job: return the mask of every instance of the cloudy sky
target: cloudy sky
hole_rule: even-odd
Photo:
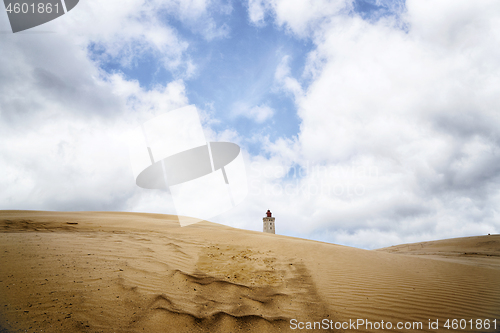
[[[158,115],[193,103],[198,109],[208,139],[235,142],[244,150],[250,192],[244,202],[212,221],[250,230],[261,230],[263,213],[270,208],[276,217],[277,233],[369,249],[409,242],[500,232],[500,2],[493,0],[394,1],[374,0],[190,0],[82,0],[74,9],[58,19],[27,31],[12,34],[6,12],[0,10],[0,209],[122,211],[176,213],[168,193],[136,187],[126,143],[129,130]]]

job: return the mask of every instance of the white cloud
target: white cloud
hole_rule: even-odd
[[[303,95],[303,90],[299,81],[291,76],[289,62],[291,57],[287,55],[282,58],[282,59],[276,69],[275,74],[275,81],[278,85],[280,87],[286,91],[294,95],[295,100],[298,101]]]
[[[162,60],[166,68],[180,78],[192,76],[195,67],[186,52],[188,45],[162,17],[165,11],[187,22],[202,17],[204,21],[191,28],[196,32],[223,36],[227,27],[215,27],[208,11],[214,4],[208,1],[166,1],[125,0],[121,1],[84,1],[62,18],[50,22],[25,33],[2,37],[2,64],[0,68],[0,171],[4,176],[0,178],[0,195],[1,209],[138,210],[173,212],[169,196],[141,190],[135,186],[125,142],[130,129],[156,115],[188,104],[184,82],[180,79],[146,90],[136,81],[126,80],[120,73],[108,74],[99,68],[99,61],[111,59],[127,66],[132,65],[146,53]],[[1,15],[0,26],[8,27],[7,15]],[[54,32],[46,34],[36,34],[36,30]],[[88,52],[89,47],[103,54]],[[90,60],[89,55],[97,57],[97,62]],[[227,13],[231,8],[223,8]]]
[[[250,22],[254,24],[254,25],[261,26],[265,25],[265,10],[264,5],[262,0],[249,0],[248,3],[248,10],[249,18]]]
[[[225,16],[230,15],[233,9],[231,2],[226,2],[222,0],[191,0],[187,1],[183,0],[174,0],[169,2],[159,1],[155,1],[155,7],[157,7],[161,10],[165,10],[173,16],[179,19],[194,32],[200,34],[208,41],[227,37],[230,31],[228,25],[224,23],[220,25],[217,24],[212,14]]]
[[[500,138],[497,130],[500,125],[500,79],[499,35],[500,14],[498,1],[487,1],[477,4],[466,1],[455,2],[407,1],[407,13],[403,15],[408,30],[401,30],[398,18],[388,17],[370,23],[355,15],[344,15],[340,9],[320,10],[304,8],[305,2],[287,2],[287,8],[281,8],[280,3],[270,1],[267,9],[279,25],[287,27],[299,36],[310,35],[317,48],[309,54],[305,76],[313,80],[307,88],[301,88],[300,80],[291,76],[286,56],[274,74],[277,84],[294,95],[301,124],[297,138],[279,145],[268,142],[266,147],[276,147],[270,157],[250,160],[256,174],[251,178],[250,197],[255,207],[272,208],[277,218],[277,230],[286,233],[368,248],[421,240],[500,232],[497,211],[500,187]],[[297,169],[306,171],[297,179],[289,174]],[[318,28],[313,34],[307,31],[313,26]],[[254,216],[252,224],[262,217]],[[302,18],[295,14],[305,11]]]
[[[241,116],[249,119],[254,121],[259,124],[264,122],[269,119],[274,115],[274,110],[269,106],[264,104],[256,106],[251,107],[245,103],[236,103],[233,107],[233,115],[237,116]]]
[[[200,34],[208,40],[225,37],[229,33],[226,25],[216,25],[211,12],[228,15],[232,9],[230,4],[225,5],[215,1],[160,1],[127,0],[102,3],[97,1],[81,1],[76,8],[60,19],[52,21],[30,31],[2,38],[2,63],[0,70],[0,172],[6,176],[0,178],[0,200],[3,208],[34,209],[130,210],[135,211],[142,209],[173,213],[169,195],[158,195],[137,188],[132,175],[125,142],[130,129],[160,113],[188,104],[183,78],[192,76],[196,68],[187,53],[189,45],[165,19],[165,14],[175,17],[194,32]],[[99,68],[100,60],[118,62],[123,66],[132,66],[146,54],[159,58],[178,80],[146,90],[136,81],[127,80],[120,73],[108,74]],[[217,137],[228,138],[237,135],[228,131],[217,133]],[[0,25],[8,28],[7,16],[2,15]],[[47,34],[36,34],[36,30],[54,32]]]
[[[104,3],[97,1],[87,1],[79,3],[77,10],[72,11],[65,16],[63,20],[55,20],[53,26],[59,31],[73,35],[74,41],[84,47],[93,44],[98,51],[102,52],[101,57],[117,59],[124,65],[132,65],[136,59],[147,53],[152,53],[163,59],[167,69],[175,69],[181,66],[185,58],[185,54],[188,44],[180,39],[175,30],[161,21],[159,15],[164,8],[169,2],[163,4],[141,0],[127,0],[118,2],[110,1]]]
[[[256,106],[250,109],[247,114],[246,117],[250,119],[254,119],[257,123],[262,123],[273,116],[274,112],[274,110],[268,106],[266,105],[262,105],[260,106]]]
[[[75,117],[64,111],[53,113],[54,106],[63,111],[67,103],[60,105],[46,103],[38,112],[52,115],[46,121],[30,122],[3,123],[1,127],[2,141],[0,148],[0,170],[8,176],[0,179],[2,208],[64,210],[137,210],[144,206],[142,196],[155,197],[147,206],[156,206],[156,210],[163,208],[162,212],[168,212],[169,204],[169,195],[155,196],[145,193],[136,187],[130,164],[126,142],[127,134],[142,121],[155,114],[164,112],[184,104],[186,100],[179,82],[173,82],[163,89],[146,92],[137,86],[124,88],[128,83],[115,77],[111,82],[102,85],[107,88],[109,96],[114,96],[118,102],[114,104],[120,115],[109,119],[94,115],[93,117]]]
[[[136,81],[127,81],[120,74],[106,75],[87,56],[86,50],[73,43],[72,37],[66,34],[50,34],[41,40],[39,34],[22,34],[3,39],[3,44],[6,48],[0,69],[0,171],[4,176],[0,178],[0,195],[1,209],[93,210],[134,210],[137,202],[141,202],[131,171],[127,148],[124,142],[130,129],[152,116],[187,104],[184,83],[180,80],[146,91]],[[156,201],[157,207],[168,207],[168,196]]]
[[[151,55],[162,61],[166,69],[173,72],[177,78],[190,78],[196,71],[196,67],[190,58],[188,53],[189,43],[181,37],[176,29],[168,22],[173,18],[180,21],[182,25],[190,29],[193,33],[201,35],[208,40],[218,39],[227,37],[230,32],[226,24],[217,24],[213,17],[213,13],[228,15],[232,9],[231,5],[216,1],[205,0],[181,1],[177,0],[161,1],[131,0],[102,2],[91,0],[78,3],[77,10],[70,11],[63,19],[55,20],[44,25],[42,29],[49,29],[55,31],[59,34],[67,34],[71,36],[72,43],[84,48],[90,47],[97,61],[118,61],[121,66],[132,67],[136,65],[138,60],[147,55]]]
[[[346,13],[351,6],[352,1],[340,0],[319,0],[315,1],[297,0],[260,0],[262,1],[249,0],[249,13],[251,22],[258,24],[262,21],[267,11],[275,18],[276,24],[283,27],[302,38],[308,37],[312,34],[324,24],[340,13]]]

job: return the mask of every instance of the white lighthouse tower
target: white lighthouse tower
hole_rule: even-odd
[[[275,234],[275,218],[271,216],[273,215],[269,209],[266,213],[267,216],[263,218],[263,232]]]

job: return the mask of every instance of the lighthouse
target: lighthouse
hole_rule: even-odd
[[[267,210],[266,215],[267,216],[263,218],[263,232],[275,234],[275,219],[276,218],[272,217],[272,214],[270,210]]]

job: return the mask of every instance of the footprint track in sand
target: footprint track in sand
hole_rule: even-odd
[[[189,318],[193,321],[193,325],[206,329],[210,327],[213,332],[223,331],[224,323],[235,322],[243,328],[258,325],[276,325],[284,331],[289,330],[289,319],[300,317],[311,320],[333,319],[327,305],[319,296],[312,279],[305,265],[292,259],[279,259],[270,251],[266,252],[254,251],[241,247],[232,246],[210,245],[200,251],[196,265],[190,273],[171,265],[162,277],[156,276],[158,286],[161,279],[162,286],[145,294],[136,286],[132,286],[133,280],[125,278],[121,282],[124,291],[134,308],[139,309],[130,321],[131,328],[137,325],[144,327],[143,325],[174,322],[176,317]]]
[[[259,286],[278,285],[284,282],[287,275],[290,275],[290,270],[294,268],[292,263],[287,264],[282,262],[278,262],[276,258],[270,251],[266,253],[258,252],[242,248],[237,248],[229,246],[211,245],[202,252],[198,260],[197,267],[203,273],[222,279],[227,279],[228,282],[249,286]]]

